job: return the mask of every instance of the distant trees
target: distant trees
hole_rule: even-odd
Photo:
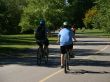
[[[88,29],[89,27],[90,26],[93,28],[103,29],[104,31],[110,33],[110,4],[109,6],[110,2],[109,0],[94,0],[95,6],[94,5],[91,9],[90,8],[88,12],[87,10],[87,13],[85,15],[84,21],[87,27]],[[88,24],[89,26],[87,26]]]
[[[45,0],[28,0],[28,4],[27,6],[23,8],[24,13],[22,14],[22,18],[20,24],[21,27],[22,25],[22,31],[24,31],[30,29],[34,29],[36,27],[36,23],[38,25],[40,19],[45,19],[47,23],[47,27],[48,25],[49,29],[53,29],[54,30],[60,27],[61,26],[63,21],[69,21],[72,25],[72,23],[76,23],[78,25],[76,26],[80,28],[84,26],[83,21],[82,19],[84,18],[86,10],[87,10],[93,6],[92,0],[82,0],[84,1],[80,0],[68,0],[68,3],[70,4],[66,5],[64,4],[64,0],[47,0],[49,1]]]
[[[12,34],[19,33],[21,30],[20,26],[18,26],[19,23],[21,18],[22,8],[24,4],[24,1],[20,0],[0,0],[0,34]]]
[[[94,17],[93,21],[93,25],[94,27],[102,29],[107,32],[110,33],[110,1],[108,0],[99,0],[95,3],[97,3],[96,8],[97,6],[97,13]]]
[[[84,27],[89,28],[98,28],[103,29],[105,30],[103,31],[110,32],[110,22],[109,24],[110,16],[110,4],[109,0],[68,0],[68,5],[66,5],[64,4],[64,0],[0,0],[0,34],[12,34],[21,33],[25,32],[25,33],[29,32],[33,33],[33,31],[38,24],[39,24],[39,20],[42,19],[46,20],[46,25],[48,26],[50,30],[55,30],[59,28],[62,25],[63,21],[68,21],[71,23],[69,24],[76,23],[77,27],[80,28]]]
[[[93,24],[92,21],[93,23],[93,19],[97,12],[97,8],[95,6],[93,7],[86,12],[85,15],[85,19],[84,17],[83,21],[85,25],[85,28],[92,29],[94,28],[92,24]]]
[[[22,31],[24,31],[28,29],[34,29],[36,26],[37,25],[39,24],[39,20],[42,19],[46,20],[46,22],[49,28],[50,26],[50,29],[54,29],[54,27],[57,27],[62,24],[59,23],[61,23],[64,11],[63,9],[64,5],[64,4],[63,0],[47,0],[49,1],[45,0],[28,0],[28,5],[25,7],[23,9],[24,13],[23,11],[22,18],[20,24],[21,27],[22,25]]]
[[[86,10],[87,10],[92,7],[92,2],[94,1],[90,0],[89,1],[87,0],[68,0],[69,4],[67,5],[64,4],[64,0],[32,0],[0,0],[0,34],[14,34],[24,32],[26,33],[26,31],[28,32],[32,32],[32,31],[38,24],[40,19],[45,19],[46,21],[46,23],[49,28],[49,29],[54,30],[60,27],[61,26],[63,21],[68,21],[72,24],[74,22],[78,25],[76,26],[80,28],[84,26],[83,21],[82,19],[84,18]]]

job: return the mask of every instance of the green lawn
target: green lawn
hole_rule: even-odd
[[[80,30],[79,28],[76,33],[79,34],[85,35],[89,36],[87,35],[91,36],[95,36],[93,35],[97,36],[106,37],[110,37],[110,34],[103,31],[104,30],[94,29],[85,29],[87,30],[84,29]]]
[[[29,56],[30,54],[34,54],[37,52],[32,50],[32,49],[36,47],[37,47],[36,42],[34,36],[35,35],[30,34],[32,35],[28,35],[24,34],[26,35],[0,35],[0,57],[22,57]],[[57,37],[50,37],[49,39],[50,43],[55,43],[57,41]]]
[[[35,40],[33,36],[34,35],[1,35],[0,38],[0,46],[3,47],[8,47],[21,48],[29,48],[33,46],[34,44],[35,46]]]
[[[16,57],[25,56],[21,54],[24,54],[25,51],[30,49],[34,47],[35,46],[36,46],[34,37],[32,36],[34,35],[0,35],[0,57],[7,57],[18,56]]]

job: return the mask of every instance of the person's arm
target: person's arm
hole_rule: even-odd
[[[73,31],[71,29],[71,33],[73,40],[75,37],[75,35]]]
[[[47,36],[51,36],[51,33],[49,29],[47,28],[46,30]]]
[[[60,41],[60,33],[59,31],[57,43],[61,42]]]

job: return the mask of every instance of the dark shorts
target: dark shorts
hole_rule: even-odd
[[[45,40],[37,40],[36,43],[40,46],[44,46],[42,45],[47,46],[49,45],[49,40],[47,39],[43,39]]]
[[[65,54],[66,52],[66,50],[73,49],[73,44],[69,44],[71,45],[60,46],[60,50],[62,54]]]

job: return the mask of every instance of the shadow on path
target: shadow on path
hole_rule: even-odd
[[[110,74],[110,72],[104,71],[98,71],[86,70],[81,69],[77,70],[79,69],[75,70],[71,69],[68,71],[68,74]]]
[[[27,49],[23,50],[15,49],[13,50],[12,48],[13,52],[14,53],[10,52],[12,53],[7,53],[0,55],[0,67],[4,66],[2,65],[15,64],[26,65],[33,66],[37,66],[36,51],[36,49]],[[106,67],[110,67],[110,61],[100,61],[96,60],[82,59],[71,59],[70,64],[72,66],[81,66],[79,65],[86,66],[97,66]],[[45,65],[43,62],[41,66],[50,67],[56,67],[60,66],[60,52],[59,48],[50,48],[49,51],[50,51],[48,64]],[[82,54],[78,54],[80,55],[76,54],[76,56],[92,55],[90,54],[94,55],[92,54],[97,51],[90,49],[77,49],[76,48],[75,53],[79,53],[79,52],[81,53],[85,51],[85,52],[89,52],[90,53]],[[110,56],[110,54],[106,54],[104,55],[104,53],[100,54],[102,53],[98,54],[95,55],[99,55],[108,56]]]
[[[96,60],[82,59],[74,59],[70,61],[70,66],[97,66],[106,67],[110,67],[110,61],[102,61]]]

